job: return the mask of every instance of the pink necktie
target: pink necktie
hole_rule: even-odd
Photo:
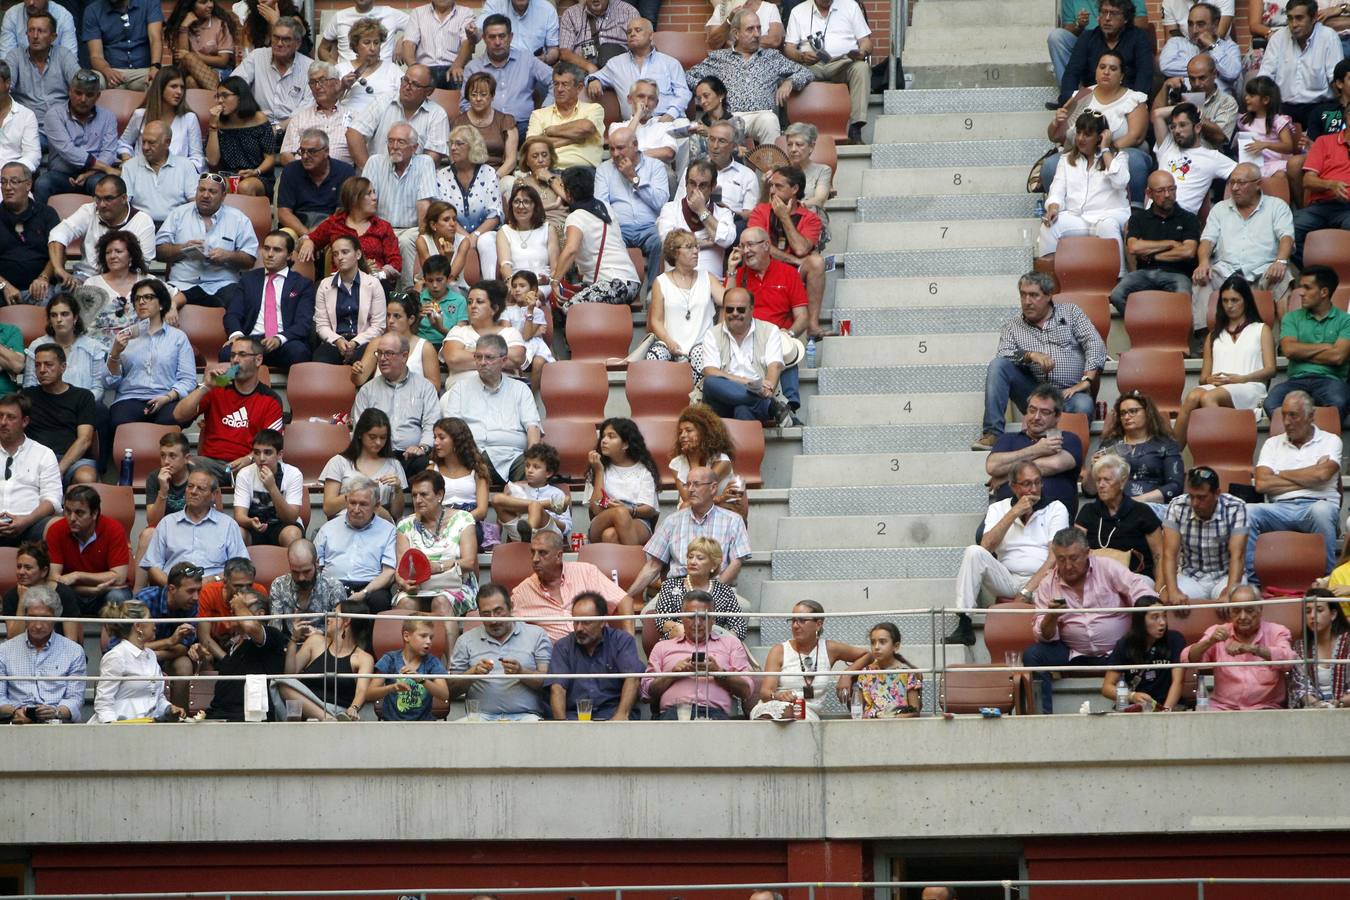
[[[274,338],[278,332],[277,297],[275,285],[276,274],[267,274],[263,301],[264,305],[264,338]]]

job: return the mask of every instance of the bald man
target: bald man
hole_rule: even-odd
[[[143,126],[140,137],[140,153],[126,158],[122,167],[122,174],[131,204],[148,214],[157,226],[163,223],[173,209],[190,201],[195,197],[198,177],[196,161],[170,153],[172,135],[169,126],[161,121],[150,121]],[[202,158],[201,169],[206,166]]]
[[[586,77],[587,94],[592,101],[599,102],[605,88],[611,89],[618,95],[621,112],[625,118],[633,117],[634,111],[629,96],[633,84],[640,78],[649,80],[655,85],[659,98],[656,107],[658,117],[667,121],[682,118],[693,96],[686,82],[683,68],[678,60],[656,49],[653,44],[653,25],[647,18],[639,17],[630,20],[626,30],[628,52],[613,57],[597,72]]]
[[[302,624],[322,629],[323,617],[347,597],[347,591],[339,580],[319,571],[316,548],[310,540],[301,538],[287,546],[288,574],[276,578],[270,586],[271,608],[274,614],[313,613],[313,619],[277,620],[278,627],[289,633]]]
[[[610,204],[620,225],[625,246],[640,249],[647,258],[647,277],[650,282],[660,270],[661,258],[661,240],[655,225],[662,208],[669,199],[669,178],[665,165],[641,153],[638,147],[636,133],[626,127],[613,130],[609,136],[611,157],[597,168],[595,178],[595,198]]]
[[[1167,79],[1155,97],[1152,106],[1154,110],[1173,105],[1182,92],[1200,93],[1204,99],[1199,105],[1201,118],[1199,129],[1202,144],[1212,149],[1225,148],[1231,140],[1236,128],[1240,103],[1226,90],[1221,88],[1216,64],[1210,56],[1199,53],[1186,64],[1185,77],[1179,76]]]
[[[1126,248],[1136,261],[1136,269],[1123,276],[1109,296],[1112,304],[1123,316],[1129,294],[1139,291],[1154,290],[1191,293],[1191,274],[1194,269],[1200,230],[1199,218],[1176,204],[1176,182],[1168,171],[1158,170],[1149,175],[1146,193],[1152,204],[1146,208],[1134,208],[1126,232]]]

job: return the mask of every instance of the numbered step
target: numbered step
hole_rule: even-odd
[[[996,140],[1045,138],[1048,118],[1044,110],[1020,112],[989,112],[958,114],[906,114],[880,117],[876,126],[876,143],[913,142],[920,136],[926,141]]]
[[[947,547],[962,546],[972,542],[981,518],[976,512],[961,514],[816,517],[793,517],[783,520],[779,526],[776,549],[816,549],[823,546],[849,546],[863,548]]]
[[[974,333],[866,337],[854,335],[846,338],[827,338],[824,343],[822,366],[883,367],[926,365],[987,365],[997,346],[997,331]],[[912,297],[913,305],[937,305],[941,303],[941,281],[929,281],[927,293]]]
[[[1007,166],[975,166],[889,169],[874,169],[863,173],[864,194],[876,196],[915,196],[1024,193],[1028,169],[1027,165]],[[969,122],[972,129],[976,127],[976,120],[984,121],[984,116],[963,116],[962,122]]]
[[[959,424],[979,421],[983,411],[982,396],[968,392],[954,395],[936,394],[889,395],[881,397],[873,395],[834,395],[807,397],[808,421],[815,427],[885,426],[916,426],[940,424]]]
[[[937,222],[915,222],[853,223],[849,225],[848,245],[850,252],[885,252],[900,247],[912,250],[962,248],[1031,247],[1039,234],[1039,223],[1029,216],[1021,219],[955,219]],[[990,303],[988,294],[981,294],[980,303]]]
[[[804,455],[793,458],[792,487],[842,487],[860,485],[899,485],[980,483],[986,480],[985,455],[963,451],[958,453],[953,451],[880,454]]]

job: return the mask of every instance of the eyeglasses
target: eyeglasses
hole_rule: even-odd
[[[124,197],[124,194],[106,195],[101,195],[95,194],[94,201],[97,204],[105,204],[112,203]]]
[[[159,300],[158,296],[153,293],[143,292],[133,296],[133,302],[148,301],[158,302]]]
[[[328,77],[326,76],[321,78],[311,79],[307,82],[311,88],[322,85],[327,82],[332,81],[339,81],[340,79],[333,77]]]
[[[497,355],[479,354],[475,353],[473,357],[475,362],[488,363],[504,359],[505,355]]]
[[[708,480],[704,481],[690,481],[686,483],[690,487],[696,487],[717,485],[715,484],[719,483],[715,480]]]
[[[400,84],[422,90],[430,89],[431,85],[429,84],[423,84],[412,80],[406,76],[405,76],[400,79]]]
[[[200,566],[193,564],[181,564],[178,568],[182,576],[191,579],[200,579],[204,574],[204,569]]]
[[[10,177],[0,179],[0,185],[11,187],[17,187],[28,183],[31,179],[23,177]]]
[[[1143,407],[1132,407],[1128,408],[1122,407],[1119,410],[1119,414],[1122,416],[1141,414],[1145,411]]]
[[[240,359],[258,356],[262,355],[249,351],[235,351],[230,353],[230,359]]]
[[[724,313],[729,314],[743,314],[749,311],[749,306],[724,306],[723,309]]]
[[[322,147],[310,148],[300,147],[298,151],[299,155],[304,156],[316,156],[326,151],[329,148]]]
[[[390,358],[404,355],[408,351],[397,350],[399,351],[377,350],[373,353],[376,358]]]

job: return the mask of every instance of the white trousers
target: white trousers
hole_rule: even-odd
[[[1041,256],[1055,252],[1059,239],[1069,236],[1093,236],[1111,239],[1117,242],[1120,248],[1121,274],[1125,273],[1123,232],[1130,217],[1131,209],[1127,207],[1098,214],[1091,221],[1074,212],[1060,211],[1053,225],[1040,227],[1039,246]]]
[[[1011,572],[992,554],[977,544],[966,547],[957,576],[957,587],[956,606],[965,609],[976,609],[982,589],[987,589],[995,596],[1011,596],[1024,587],[1029,579],[1029,575],[1018,575]]]

